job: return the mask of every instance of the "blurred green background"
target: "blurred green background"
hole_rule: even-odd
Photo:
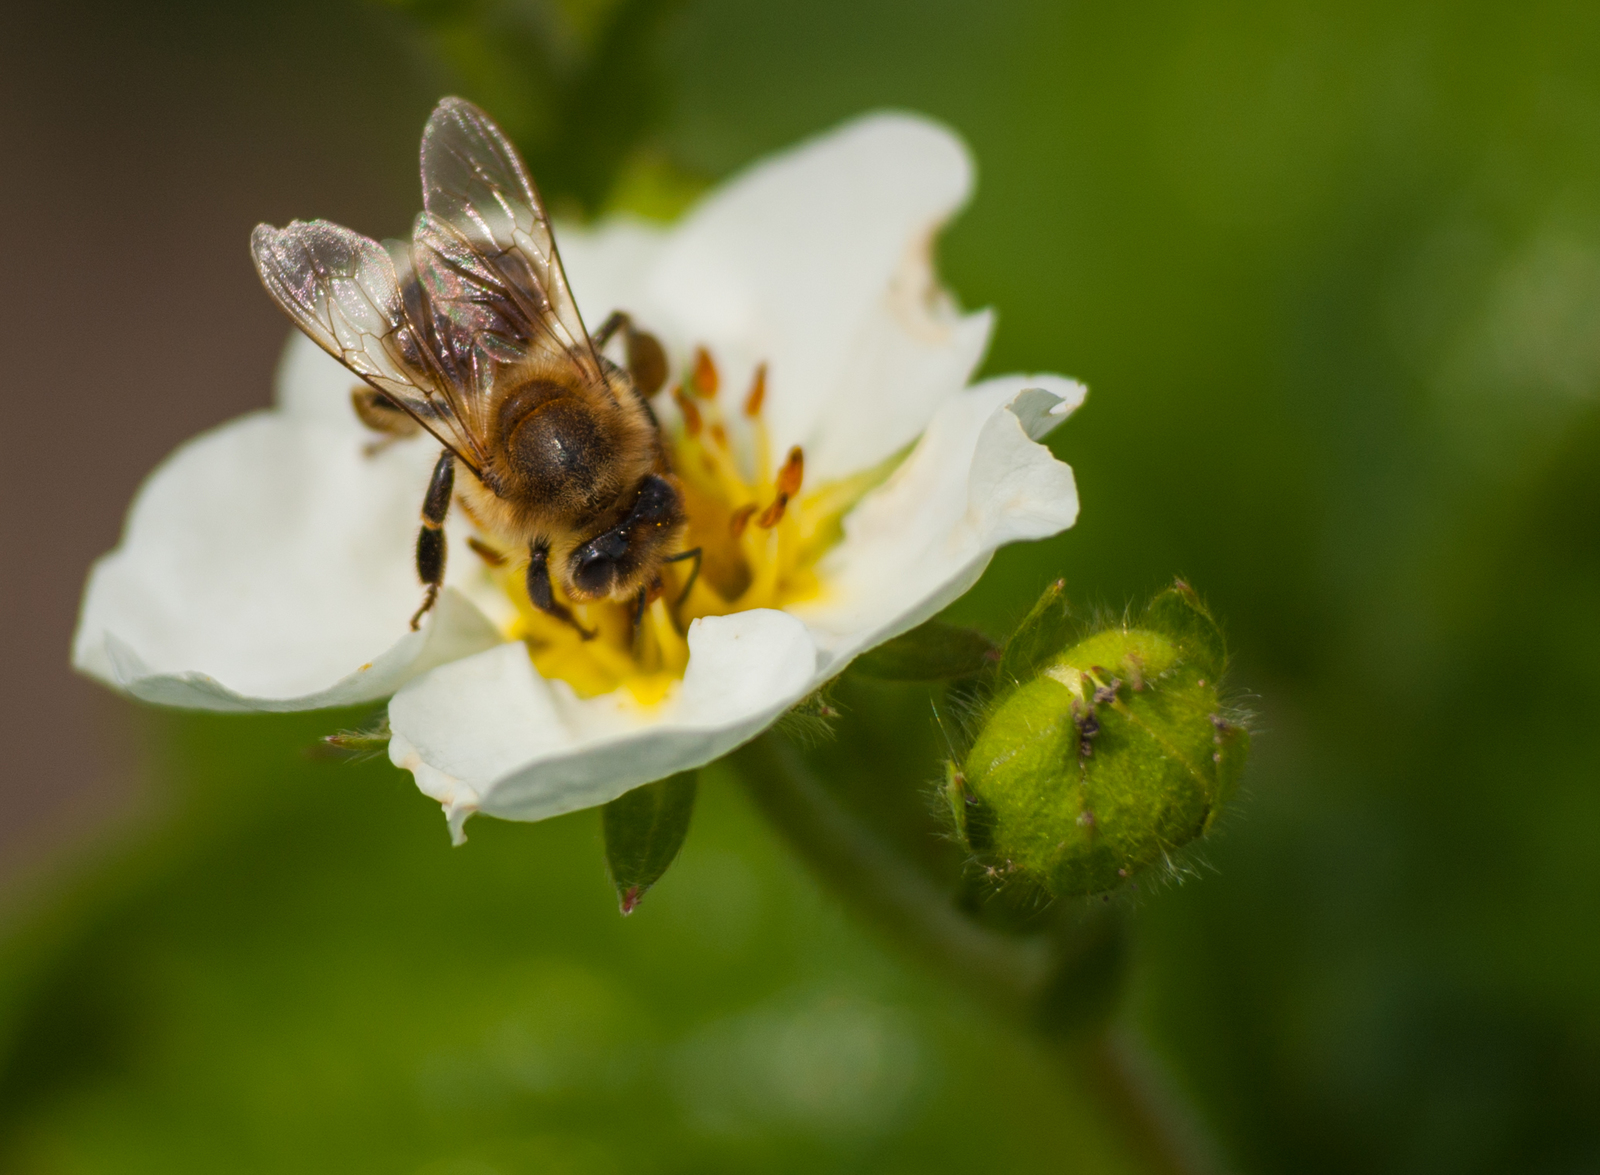
[[[1056,574],[1085,603],[1122,607],[1180,574],[1202,589],[1228,630],[1258,732],[1243,795],[1185,883],[1146,888],[1132,900],[1133,958],[1119,1022],[1148,1045],[1231,1171],[1600,1172],[1600,7],[1576,3],[1072,4],[887,0],[425,3],[244,6],[226,20],[169,12],[182,56],[216,42],[349,59],[385,95],[360,107],[397,145],[412,139],[434,97],[455,90],[484,103],[518,134],[554,205],[573,212],[676,195],[869,107],[921,109],[960,130],[979,160],[979,194],[942,241],[941,270],[965,304],[1000,310],[989,370],[1061,370],[1090,384],[1090,403],[1053,441],[1080,478],[1082,521],[1059,540],[1005,552],[953,616],[1000,632]],[[0,1171],[405,1171],[441,1175],[535,1172],[1139,1170],[1078,1085],[1021,1036],[901,958],[812,881],[723,773],[709,775],[685,855],[628,922],[615,916],[592,811],[534,826],[474,823],[469,845],[451,852],[436,810],[387,765],[316,762],[303,749],[350,716],[220,720],[139,713],[162,809],[13,913],[0,962]],[[410,188],[384,198],[383,217],[409,216]],[[905,718],[908,746],[929,739],[921,713]]]

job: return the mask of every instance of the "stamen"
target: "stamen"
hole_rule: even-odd
[[[772,529],[783,519],[790,496],[780,491],[772,504],[765,509],[757,520],[757,525],[766,529]]]
[[[791,498],[798,493],[802,483],[804,470],[804,461],[803,452],[800,446],[793,446],[789,452],[784,465],[780,471],[776,480],[776,488],[781,497]]]
[[[639,706],[654,706],[669,696],[688,664],[687,626],[697,619],[755,608],[781,608],[827,591],[814,568],[842,534],[841,520],[862,495],[889,475],[902,454],[863,474],[806,488],[804,451],[797,445],[777,462],[763,415],[768,368],[759,364],[741,406],[747,420],[737,428],[729,426],[717,394],[721,375],[706,348],[697,348],[689,369],[669,393],[681,413],[683,428],[664,434],[671,464],[682,484],[688,524],[682,545],[696,551],[697,574],[677,566],[638,597],[582,603],[568,600],[557,583],[553,591],[595,639],[584,640],[577,629],[532,606],[516,553],[490,532],[467,541],[489,567],[485,574],[507,592],[518,610],[506,636],[525,641],[539,673],[566,681],[582,698],[624,690]]]
[[[469,535],[466,540],[468,546],[491,567],[499,567],[505,564],[507,557],[504,553],[491,546],[474,535]]]
[[[717,393],[720,381],[718,370],[705,347],[699,347],[696,351],[690,386],[694,394],[703,398],[713,398]]]
[[[767,368],[765,363],[761,363],[757,367],[754,374],[751,387],[746,397],[743,408],[745,416],[754,418],[759,415],[762,411],[766,389],[766,378]]]
[[[686,395],[681,386],[672,388],[672,396],[682,414],[686,431],[690,437],[698,436],[702,427],[702,419],[698,409],[690,398]]]

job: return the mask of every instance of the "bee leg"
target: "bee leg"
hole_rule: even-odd
[[[633,612],[633,633],[636,640],[648,605],[649,593],[647,589],[641,588],[636,597]]]
[[[597,351],[604,348],[618,329],[631,322],[631,318],[625,311],[617,310],[611,314],[597,330],[591,333],[591,343]]]
[[[549,548],[546,542],[540,541],[532,544],[530,561],[526,576],[527,589],[531,601],[538,609],[576,629],[584,640],[592,639],[596,633],[583,627],[566,606],[555,600],[549,574],[548,563]]]
[[[363,450],[366,456],[375,457],[397,441],[419,435],[421,426],[384,393],[365,385],[359,385],[351,391],[351,402],[356,416],[367,428],[378,434],[377,438],[366,443]]]
[[[426,587],[425,601],[410,620],[411,630],[418,630],[422,618],[435,604],[443,579],[447,555],[446,537],[442,529],[453,493],[454,457],[450,450],[444,450],[435,466],[422,506],[422,525],[416,544],[416,566],[419,577]]]
[[[674,609],[681,607],[688,597],[700,574],[703,556],[701,547],[697,547],[666,558],[664,562],[671,563],[689,559],[693,559],[693,566],[690,572],[687,582],[673,605]]]
[[[643,400],[647,400],[654,396],[666,382],[668,365],[663,346],[655,336],[636,327],[630,315],[620,310],[613,312],[590,339],[596,351],[602,350],[619,329],[623,332],[626,350],[627,369],[636,390]]]

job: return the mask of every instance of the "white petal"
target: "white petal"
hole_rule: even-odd
[[[827,594],[789,609],[806,622],[823,653],[822,673],[836,673],[851,657],[924,621],[967,590],[982,572],[995,550],[1006,542],[1045,537],[1073,525],[1079,505],[1071,469],[1037,441],[1083,401],[1084,386],[1058,376],[1008,376],[984,382],[945,403],[911,454],[886,484],[865,499],[845,520],[845,536],[818,568]]]
[[[768,363],[767,420],[776,453],[798,443],[806,448],[808,477],[828,479],[870,466],[915,439],[942,400],[958,392],[983,355],[992,321],[986,313],[962,318],[936,285],[931,256],[934,233],[970,195],[973,169],[964,146],[948,130],[928,120],[900,113],[866,117],[751,168],[694,209],[674,233],[634,299],[646,323],[680,345],[708,344],[736,394],[746,386],[757,363]]]
[[[364,455],[361,430],[273,411],[251,414],[183,445],[150,477],[134,501],[121,545],[98,562],[91,574],[73,647],[76,667],[146,701],[213,709],[290,710],[344,704],[384,697],[412,676],[449,659],[481,650],[503,639],[479,610],[449,591],[421,633],[409,633],[407,622],[422,597],[412,564],[418,507],[438,448],[424,441],[396,445],[376,456]]]
[[[458,841],[462,822],[476,810],[509,819],[535,820],[607,802],[630,788],[713,761],[758,733],[811,688],[817,665],[816,650],[803,624],[778,610],[754,610],[693,621],[687,634],[691,657],[682,683],[666,701],[648,709],[635,705],[623,691],[597,698],[578,699],[564,682],[541,679],[521,644],[509,644],[439,668],[407,685],[390,702],[391,761],[414,774],[420,789],[443,804]]]
[[[291,329],[280,357],[274,380],[276,406],[281,414],[298,421],[322,424],[365,439],[371,438],[352,410],[351,391],[365,384],[302,332]]]
[[[612,218],[595,228],[564,224],[557,226],[557,237],[564,270],[588,330],[593,331],[614,311],[622,310],[641,317],[640,326],[659,333],[665,325],[649,321],[642,295],[647,276],[655,266],[668,235],[667,230],[630,218]]]

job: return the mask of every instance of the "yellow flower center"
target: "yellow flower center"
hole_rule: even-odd
[[[891,472],[898,456],[866,472],[813,487],[804,486],[804,455],[797,446],[778,463],[771,452],[763,412],[765,368],[759,368],[735,415],[725,412],[718,395],[721,378],[709,354],[701,348],[689,372],[669,393],[678,406],[679,423],[665,432],[673,470],[681,482],[688,522],[682,550],[702,552],[698,576],[691,558],[664,565],[661,591],[648,605],[636,629],[632,602],[576,603],[552,587],[592,638],[531,605],[525,586],[526,562],[496,561],[491,549],[474,545],[491,563],[491,574],[517,607],[507,638],[524,641],[541,676],[567,681],[580,697],[594,697],[625,687],[641,706],[663,701],[683,674],[690,656],[684,633],[692,620],[758,608],[777,608],[819,596],[824,590],[815,565],[841,536],[843,515]]]

